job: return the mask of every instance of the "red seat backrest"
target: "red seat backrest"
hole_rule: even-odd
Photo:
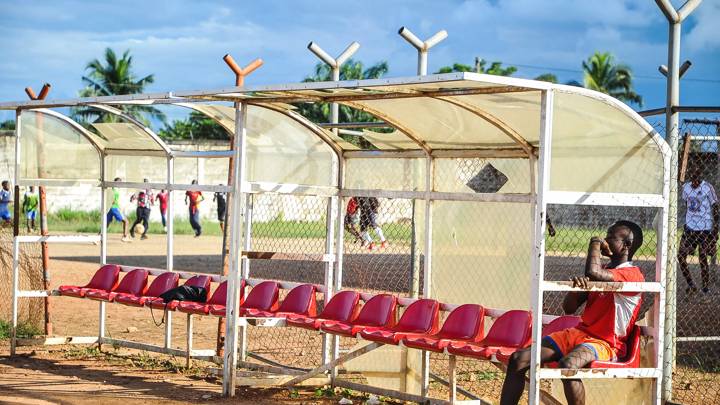
[[[318,318],[324,319],[335,320],[343,322],[349,322],[353,320],[360,297],[359,293],[354,291],[341,291],[332,296],[332,298],[326,304]]]
[[[250,308],[265,311],[272,311],[277,309],[279,293],[279,287],[277,282],[271,281],[263,281],[252,288],[250,292],[247,296],[242,305],[243,308]]]
[[[436,300],[428,299],[419,299],[408,306],[402,315],[397,325],[392,329],[399,332],[428,333],[434,333],[437,329],[439,310],[439,304]]]
[[[640,326],[635,325],[631,331],[626,342],[626,355],[622,358],[617,360],[620,362],[634,363],[636,368],[639,364],[640,348],[640,340],[642,332]]]
[[[197,275],[188,279],[183,285],[204,288],[208,291],[210,287],[211,277],[206,275]]]
[[[212,295],[212,296],[208,302],[209,305],[225,305],[227,300],[227,281],[222,281],[218,286]]]
[[[482,336],[484,323],[484,309],[481,305],[473,304],[465,304],[456,308],[449,313],[438,335],[442,338],[447,339],[472,339],[477,337],[479,332]]]
[[[493,324],[488,332],[487,336],[482,341],[482,345],[487,346],[497,346],[520,347],[526,344],[530,337],[531,325],[531,313],[523,310],[511,310],[498,317]]]
[[[143,269],[134,269],[126,274],[122,279],[114,292],[134,295],[139,296],[143,294],[147,285],[148,271]]]
[[[113,289],[117,285],[120,269],[118,265],[105,265],[98,269],[90,281],[84,288],[99,289],[109,291]]]
[[[395,318],[397,302],[397,298],[395,296],[388,294],[379,294],[370,298],[361,309],[359,314],[354,323],[358,325],[378,326],[393,325]]]
[[[173,288],[177,287],[179,278],[179,274],[172,272],[164,272],[155,278],[152,282],[147,290],[144,295],[151,297],[157,297],[163,293]]]
[[[579,316],[571,315],[564,315],[556,318],[542,328],[542,336],[546,336],[552,333],[567,329],[573,328],[577,326],[580,322],[581,318]]]
[[[278,312],[285,312],[301,314],[311,316],[315,316],[317,312],[316,297],[316,287],[311,284],[304,284],[291,289],[280,305]]]

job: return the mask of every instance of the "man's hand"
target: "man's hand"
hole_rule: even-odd
[[[589,245],[589,251],[597,249],[604,255],[609,257],[612,253],[610,249],[609,245],[605,239],[595,236],[591,238]]]
[[[588,283],[591,281],[589,277],[581,276],[575,276],[570,279],[573,283],[573,287],[576,287],[584,289],[589,289],[589,287]]]

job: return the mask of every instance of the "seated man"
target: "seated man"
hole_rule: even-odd
[[[581,317],[581,323],[577,327],[553,333],[543,338],[541,346],[541,362],[559,362],[559,368],[582,369],[594,360],[613,361],[626,355],[626,338],[634,326],[641,304],[641,293],[585,292],[569,292],[564,300],[563,309],[566,314],[574,314],[583,303],[587,303]],[[643,282],[644,278],[639,268],[631,263],[633,255],[642,244],[643,237],[641,228],[637,224],[627,221],[618,221],[609,228],[605,240],[595,237],[590,240],[586,262],[584,276],[571,278],[575,287],[588,288],[588,281],[611,282]],[[523,392],[525,381],[525,375],[530,365],[530,347],[515,353],[511,356],[501,395],[501,404],[517,404]],[[584,404],[585,399],[584,387],[581,380],[563,379],[564,390],[568,404]],[[601,263],[601,255],[610,258],[610,262],[604,267]]]

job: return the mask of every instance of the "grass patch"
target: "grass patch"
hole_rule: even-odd
[[[556,235],[553,237],[547,237],[546,242],[546,249],[550,252],[558,252],[571,253],[585,255],[588,248],[589,241],[594,235],[603,238],[606,236],[607,228],[564,227],[562,226],[556,226]],[[643,245],[636,254],[636,256],[655,256],[657,236],[655,230],[643,229],[643,237],[644,241]]]
[[[48,228],[53,232],[78,233],[99,233],[101,225],[101,218],[99,210],[87,211],[79,211],[66,207],[58,210],[48,215]],[[193,235],[194,232],[187,219],[176,218],[174,222],[174,234],[183,235]],[[222,236],[218,223],[214,221],[200,221],[203,226],[203,234],[217,236]],[[161,223],[151,221],[149,225],[148,233],[153,234],[163,234],[164,230]],[[109,228],[109,232],[114,233],[122,233],[122,224],[114,221]],[[131,226],[137,217],[134,212],[127,216]],[[24,218],[21,225],[24,230],[27,225]]]
[[[263,222],[254,221],[252,232],[254,238],[321,239],[325,237],[326,224],[324,219],[316,221],[290,221],[280,216],[272,220]],[[49,229],[55,232],[82,233],[100,233],[100,211],[79,211],[68,208],[62,208],[48,216]],[[557,233],[555,237],[548,237],[546,245],[549,252],[562,252],[572,254],[585,254],[589,240],[593,236],[605,237],[606,228],[595,228],[556,226]],[[386,237],[392,242],[409,244],[411,240],[411,224],[407,222],[385,223],[381,225]],[[655,256],[656,231],[649,229],[644,229],[644,244],[637,256]],[[174,233],[178,235],[190,235],[194,234],[188,220],[181,217],[174,220]],[[204,235],[222,236],[219,225],[216,221],[206,219],[201,221]],[[148,233],[153,234],[160,234],[165,233],[160,222],[151,222]],[[114,221],[108,230],[112,233],[121,233],[122,225]],[[131,224],[135,221],[135,214],[131,213],[128,218]],[[351,242],[352,238],[349,232],[345,232],[346,240]]]
[[[27,324],[19,324],[17,330],[17,338],[30,338],[37,335],[41,335],[42,331],[35,327],[31,325]],[[0,340],[5,340],[10,338],[11,323],[4,321],[0,320]]]

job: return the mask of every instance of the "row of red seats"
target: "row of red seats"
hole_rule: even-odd
[[[279,303],[279,283],[272,281],[258,283],[244,298],[244,283],[241,288],[239,316],[285,318],[287,325],[349,337],[359,337],[365,340],[395,345],[401,344],[413,348],[489,360],[493,358],[506,363],[513,352],[531,344],[531,313],[523,310],[507,311],[496,319],[486,334],[484,326],[485,310],[481,305],[473,304],[460,305],[449,313],[441,328],[439,322],[440,302],[430,299],[420,299],[410,303],[397,320],[398,297],[388,294],[377,294],[360,306],[360,293],[346,290],[337,293],[328,301],[320,313],[316,312],[316,287],[311,284],[304,284],[291,289],[283,301]],[[148,272],[142,269],[132,270],[119,281],[120,267],[113,265],[107,265],[100,268],[86,286],[59,286],[60,295],[82,297],[133,306],[163,309],[167,306],[158,295],[178,285],[178,273],[162,273],[147,286]],[[226,316],[227,283],[222,281],[206,303],[171,301],[166,308],[192,314]],[[627,357],[617,362],[594,362],[589,366],[597,368],[624,367],[637,367],[639,363],[640,330],[637,326],[630,337]],[[578,325],[579,318],[575,316],[565,316],[557,318],[543,328],[543,335]],[[184,284],[209,289],[211,277],[197,274]]]

